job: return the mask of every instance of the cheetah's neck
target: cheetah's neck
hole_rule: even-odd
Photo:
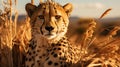
[[[58,44],[68,42],[68,40],[66,36],[64,36],[57,40],[48,40],[42,36],[40,35],[38,35],[34,37],[33,40],[36,41],[37,41],[37,45],[42,46],[50,47],[52,44]]]

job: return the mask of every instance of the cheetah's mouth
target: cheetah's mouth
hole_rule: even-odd
[[[45,33],[45,35],[44,35],[47,39],[51,39],[56,37],[56,33],[54,33],[48,32],[50,33]]]
[[[49,33],[44,36],[53,36],[55,34]]]

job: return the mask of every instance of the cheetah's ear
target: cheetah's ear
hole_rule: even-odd
[[[71,3],[67,3],[67,4],[63,6],[64,9],[68,16],[70,15],[73,9],[73,7]]]
[[[29,3],[27,4],[26,4],[25,8],[29,17],[31,17],[36,9],[37,7],[34,5],[30,3]]]

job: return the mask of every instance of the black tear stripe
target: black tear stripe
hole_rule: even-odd
[[[45,17],[43,22],[42,20],[42,24],[40,28],[40,29],[42,36],[43,34],[42,28],[45,22]],[[44,16],[45,12],[46,8],[44,8],[43,13]]]
[[[58,32],[59,28],[56,21],[55,22],[55,23],[57,27],[57,32],[55,33],[60,33]]]
[[[43,21],[41,26],[40,27],[41,34],[43,35],[43,33],[42,28],[45,22],[46,21]]]
[[[57,21],[55,21],[55,23],[57,27],[57,32],[55,33],[60,33],[58,32],[59,28],[57,24]],[[57,11],[55,7],[54,6],[54,10],[57,15]]]

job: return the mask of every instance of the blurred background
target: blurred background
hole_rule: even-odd
[[[99,59],[97,58],[103,59],[104,58],[100,56],[105,56],[105,60],[103,60],[102,59],[103,65],[104,64],[107,63],[109,64],[108,67],[113,67],[109,65],[112,64],[113,66],[114,67],[119,67],[120,63],[119,64],[120,60],[119,58],[120,56],[120,6],[120,0],[54,0],[57,2],[61,4],[62,5],[64,5],[69,2],[73,4],[73,11],[70,18],[70,23],[68,29],[67,35],[69,40],[75,45],[77,45],[81,46],[81,50],[84,49],[85,49],[83,53],[81,56],[83,55],[82,60],[80,61],[84,61],[84,56],[85,57],[87,56],[91,58],[89,59],[82,63],[84,65],[84,63],[86,63],[85,65],[91,62],[92,59],[94,58],[90,56],[95,54],[97,54],[93,57]],[[12,59],[9,60],[8,58],[11,57],[9,58],[13,57],[13,64],[15,65],[14,67],[24,67],[24,51],[25,53],[24,49],[28,46],[29,40],[31,38],[30,33],[31,32],[30,29],[28,18],[26,18],[25,4],[30,3],[31,3],[31,0],[12,0],[12,5],[12,7],[8,6],[9,4],[7,3],[11,0],[0,0],[0,63],[0,67],[11,67],[13,66],[3,66],[6,65],[12,65]],[[107,14],[100,19],[101,15],[108,9],[112,9]],[[34,0],[34,4],[38,5],[40,0]],[[13,13],[10,16],[11,13],[9,7],[12,8]],[[1,45],[2,43],[5,47],[4,46],[1,50]],[[110,59],[112,59],[112,61],[110,60],[107,61],[106,60],[106,58]],[[13,47],[13,51],[10,50],[11,47]],[[98,60],[98,61],[94,60],[98,63],[100,62],[102,62]],[[10,43],[7,41],[9,41],[8,38],[10,39]],[[8,10],[9,12],[7,12],[7,7],[8,7]],[[87,50],[88,54],[85,54],[84,53],[86,53]],[[17,15],[16,11],[18,12],[18,16]],[[11,23],[11,20],[15,20],[13,21]],[[117,64],[119,66],[114,66]],[[1,39],[2,37],[3,39],[2,41]],[[6,43],[6,45],[3,44]],[[9,63],[7,62],[8,60],[9,62]],[[87,66],[83,66],[85,67],[87,67]],[[3,10],[5,9],[6,11]],[[8,25],[5,24],[7,23]],[[14,42],[14,47],[13,45]],[[114,58],[115,55],[115,60]],[[16,2],[16,6],[15,4]],[[9,52],[9,56],[8,54]],[[109,54],[109,58],[108,57]]]
[[[81,23],[87,24],[86,21],[83,20],[89,20],[87,21],[91,20],[87,18],[95,18],[96,22],[98,22],[99,26],[103,28],[106,27],[111,28],[109,29],[113,29],[110,27],[113,27],[117,25],[118,26],[120,26],[120,6],[119,8],[120,4],[119,5],[120,1],[120,0],[54,0],[57,2],[61,4],[61,5],[65,5],[67,3],[72,3],[73,5],[73,11],[70,18],[70,26],[74,28],[73,24],[74,26],[75,24],[75,28],[77,24],[78,28],[82,26]],[[30,3],[32,1],[30,0],[12,0],[14,1],[12,2],[17,1],[17,5],[15,6],[16,5],[12,5],[13,10],[14,9],[17,9],[19,15],[18,20],[19,22],[23,22],[26,16],[24,15],[26,15],[25,6],[26,3]],[[101,19],[99,19],[102,14],[108,9],[110,9],[108,8],[113,9],[110,12]],[[40,0],[34,0],[34,4],[38,5]],[[3,0],[1,0],[0,2],[0,6],[1,10],[3,8],[2,4]],[[119,31],[118,34],[120,34]],[[109,31],[108,29],[107,31]]]
[[[119,8],[120,4],[119,5],[120,1],[120,0],[54,0],[57,2],[63,5],[69,2],[73,4],[74,10],[73,8],[72,16],[83,17],[90,17],[99,18],[99,17],[106,9],[111,8],[112,8],[112,11],[108,14],[110,15],[108,15],[104,18],[112,18],[110,17],[114,18],[112,17],[116,18],[114,17],[120,17],[120,11],[119,13],[120,9],[120,6]],[[27,13],[25,11],[24,7],[25,9],[25,4],[28,3],[32,2],[30,1],[32,0],[17,0],[18,2],[17,1],[17,6],[16,7],[19,12],[19,14],[23,15]],[[36,5],[40,4],[39,3],[39,0],[34,0]],[[2,5],[3,4],[0,4],[0,8]],[[1,3],[2,0],[0,2]]]
[[[73,24],[74,26],[75,24],[75,28],[77,24],[78,28],[81,27],[82,27],[83,22],[85,24],[86,24],[88,23],[84,20],[89,20],[87,21],[91,20],[87,18],[95,18],[96,22],[98,22],[99,26],[100,27],[104,28],[106,27],[111,29],[115,26],[120,26],[120,6],[119,8],[120,4],[119,5],[120,1],[120,0],[54,0],[57,2],[61,4],[61,5],[65,5],[67,3],[72,3],[73,5],[73,11],[70,18],[70,26],[74,28]],[[24,15],[26,15],[25,6],[26,3],[30,3],[32,1],[30,0],[12,0],[14,1],[12,2],[17,1],[17,5],[15,6],[16,5],[12,5],[13,10],[14,9],[17,9],[19,15],[18,20],[19,22],[23,22],[26,16]],[[101,19],[99,19],[102,14],[108,9],[110,9],[108,8],[113,9],[110,12]],[[38,5],[40,0],[34,0],[34,4]],[[0,2],[0,6],[1,10],[3,8],[2,4],[3,0],[1,0]],[[118,34],[120,34],[119,31]],[[109,31],[108,29],[107,32]]]

